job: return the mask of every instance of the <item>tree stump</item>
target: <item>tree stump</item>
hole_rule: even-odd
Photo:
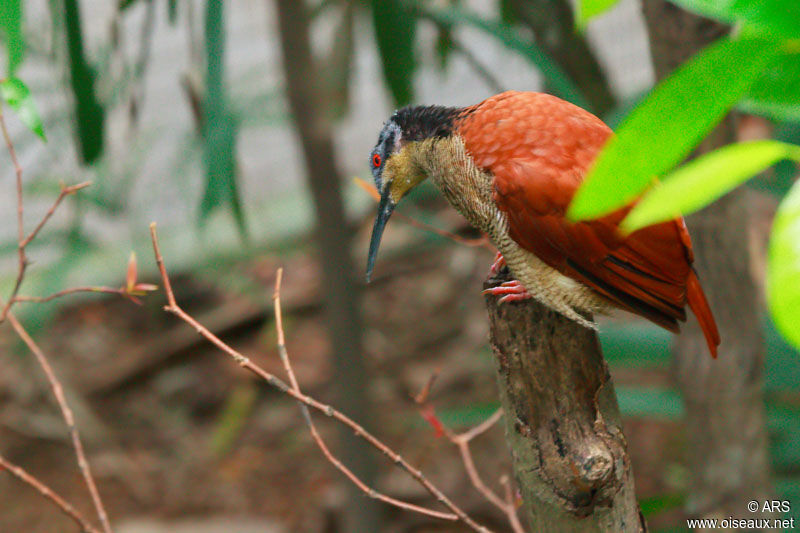
[[[515,475],[520,488],[531,532],[638,532],[647,530],[636,500],[631,466],[614,389],[607,365],[603,358],[596,332],[579,325],[533,300],[498,304],[499,298],[487,295],[486,300],[490,322],[490,342],[494,354],[501,401],[505,414],[507,440],[511,449]],[[505,268],[500,277],[487,280],[484,287],[489,288],[509,280]]]

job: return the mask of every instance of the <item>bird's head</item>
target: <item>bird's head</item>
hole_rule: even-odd
[[[458,109],[438,106],[419,106],[404,108],[396,112],[384,125],[379,135],[378,141],[370,154],[369,162],[377,189],[381,195],[370,243],[366,276],[368,282],[373,269],[381,238],[387,222],[399,201],[411,190],[427,178],[417,159],[420,142],[431,137],[445,137],[450,135]]]

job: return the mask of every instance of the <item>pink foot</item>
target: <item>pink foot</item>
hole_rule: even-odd
[[[519,281],[514,280],[503,283],[499,286],[484,290],[483,294],[490,294],[496,296],[501,296],[498,303],[503,303],[524,300],[532,298],[531,295]]]
[[[500,252],[497,252],[495,259],[491,266],[487,277],[491,278],[498,274],[501,269],[506,266],[505,260]]]

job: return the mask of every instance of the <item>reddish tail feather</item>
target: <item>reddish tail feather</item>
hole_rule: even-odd
[[[695,315],[700,325],[708,345],[709,350],[712,358],[717,358],[717,348],[720,343],[720,336],[714,318],[696,274],[692,268],[687,281],[687,297],[688,303],[692,311]]]

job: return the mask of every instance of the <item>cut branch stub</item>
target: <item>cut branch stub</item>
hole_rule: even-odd
[[[490,322],[490,341],[495,357],[501,399],[505,413],[507,439],[512,451],[515,472],[530,522],[530,531],[643,531],[645,527],[636,502],[632,473],[615,394],[608,368],[602,356],[596,332],[579,325],[533,300],[499,304],[497,297],[486,296]],[[487,280],[485,288],[493,287],[509,278]]]

